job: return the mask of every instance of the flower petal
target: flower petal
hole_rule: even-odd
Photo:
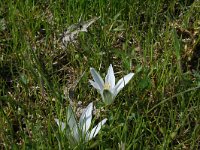
[[[70,128],[70,134],[77,140],[79,140],[79,132],[77,123],[76,119],[74,115],[74,113],[71,107],[72,106],[68,106],[67,118],[67,122]]]
[[[71,131],[71,136],[73,137],[72,140],[74,140],[74,143],[78,142],[77,143],[81,140],[80,132],[78,128],[73,128],[75,129]]]
[[[99,74],[100,73],[96,73],[98,72],[93,68],[90,68],[90,71],[95,82],[99,85],[101,91],[102,89],[103,91],[104,82],[102,78]]]
[[[116,85],[113,92],[114,92],[114,96],[115,96],[120,92],[118,91],[122,90],[125,85],[130,81],[134,74],[135,73],[129,73],[129,74],[120,79]]]
[[[72,129],[75,127],[77,127],[77,124],[75,116],[73,111],[71,107],[72,106],[68,106],[67,118],[67,122],[71,130]]]
[[[92,101],[85,109],[80,118],[79,124],[80,130],[81,130],[83,135],[87,132],[90,126],[92,118],[93,103]]]
[[[98,84],[95,82],[91,80],[89,80],[90,84],[96,89],[98,90],[99,93],[101,90]]]
[[[103,125],[106,123],[107,119],[106,117],[105,119],[104,119],[95,126],[91,131],[89,135],[89,140],[90,140],[97,135]]]
[[[115,85],[115,78],[113,68],[111,63],[110,66],[109,66],[107,74],[105,79],[105,83],[109,83],[111,87],[111,89],[113,89]]]
[[[64,131],[65,127],[66,129],[66,124],[62,122],[57,119],[54,119],[58,126],[61,127],[61,131]]]

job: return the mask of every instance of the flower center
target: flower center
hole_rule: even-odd
[[[105,83],[104,86],[104,87],[105,90],[109,90],[110,88],[110,84],[109,83]]]

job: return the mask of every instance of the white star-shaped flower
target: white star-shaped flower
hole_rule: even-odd
[[[91,125],[92,118],[93,102],[91,102],[85,109],[80,118],[78,123],[77,124],[76,118],[72,109],[70,105],[68,108],[67,119],[67,128],[66,125],[66,124],[56,119],[55,120],[57,124],[61,129],[61,131],[65,131],[66,128],[66,132],[66,133],[71,146],[74,147],[81,143],[87,142],[96,136],[100,130],[102,126],[106,123],[107,119],[107,118],[104,119],[100,122],[90,131],[89,130],[89,129]]]
[[[99,74],[94,68],[90,68],[90,71],[92,75],[94,81],[90,80],[89,81],[94,88],[100,93],[104,102],[104,103],[108,105],[112,103],[119,92],[119,91],[123,89],[123,88],[131,79],[134,75],[134,73],[130,73],[119,80],[115,86],[115,77],[112,65],[110,63],[107,74],[105,78],[105,83],[102,78]]]

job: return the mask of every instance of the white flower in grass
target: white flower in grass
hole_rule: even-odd
[[[106,118],[104,119],[100,122],[90,131],[89,130],[91,124],[92,118],[93,102],[91,102],[86,108],[82,114],[80,118],[79,123],[77,123],[74,113],[70,105],[68,108],[67,117],[67,129],[65,123],[61,122],[57,119],[55,119],[55,120],[57,124],[61,129],[61,131],[65,131],[66,128],[66,131],[67,137],[71,145],[72,146],[76,146],[77,144],[87,142],[96,136],[100,130],[102,126],[106,123],[107,119]]]
[[[115,86],[115,77],[112,65],[110,63],[107,74],[105,78],[105,83],[102,78],[99,74],[94,68],[90,68],[90,71],[94,80],[95,81],[89,80],[89,81],[93,87],[97,89],[97,90],[101,95],[104,102],[104,103],[108,105],[112,103],[119,92],[119,91],[123,89],[123,88],[130,80],[133,77],[134,73],[130,73],[119,80]]]

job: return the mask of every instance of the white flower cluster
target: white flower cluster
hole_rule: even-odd
[[[106,122],[107,118],[104,119],[100,122],[90,131],[89,130],[92,120],[93,102],[91,102],[85,109],[80,118],[78,123],[71,106],[68,106],[67,113],[67,118],[66,123],[61,122],[60,120],[56,119],[55,120],[57,124],[60,128],[62,132],[66,132],[67,137],[70,143],[70,146],[73,147],[81,143],[86,143],[97,135],[101,128]],[[90,71],[92,75],[94,81],[90,80],[89,81],[92,86],[100,93],[104,103],[108,105],[112,104],[116,96],[131,79],[134,75],[134,73],[130,73],[119,80],[115,86],[115,77],[112,65],[110,65],[104,82],[102,78],[99,74],[94,68],[90,68]]]

